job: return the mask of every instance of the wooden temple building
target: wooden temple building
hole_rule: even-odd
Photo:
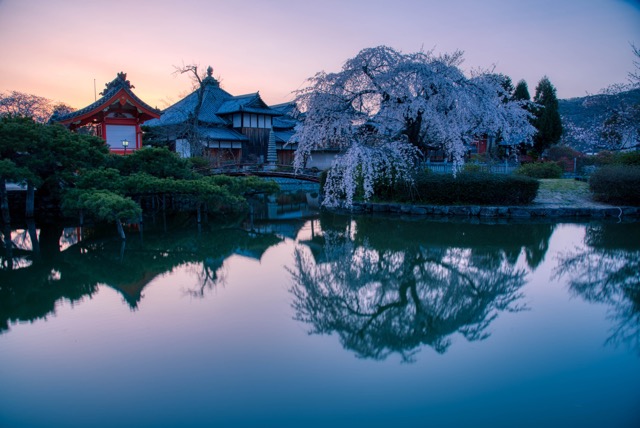
[[[100,98],[90,105],[76,111],[61,115],[54,114],[50,121],[60,123],[73,131],[87,127],[93,128],[96,135],[104,139],[112,153],[126,153],[126,150],[135,150],[142,147],[142,136],[141,125],[146,121],[160,118],[160,111],[148,105],[133,93],[134,86],[126,79],[126,73],[120,72],[114,80],[106,84]]]
[[[184,157],[188,157],[202,153],[219,164],[230,163],[265,163],[269,155],[269,141],[279,140],[280,150],[285,143],[282,139],[287,135],[286,130],[274,128],[278,124],[289,126],[283,122],[278,122],[277,118],[284,115],[283,111],[269,107],[261,98],[259,92],[235,96],[222,89],[218,80],[212,76],[213,69],[208,67],[206,76],[201,82],[199,87],[184,98],[162,111],[161,118],[148,121],[145,126],[149,127],[155,138],[173,147],[178,154]],[[274,130],[280,135],[275,137]]]
[[[295,103],[291,102],[270,106],[263,101],[258,92],[242,95],[233,95],[221,88],[218,80],[212,76],[214,70],[208,66],[207,74],[193,92],[162,111],[152,108],[133,93],[134,86],[128,81],[126,73],[118,73],[116,78],[107,84],[95,102],[74,112],[63,114],[54,114],[50,121],[59,123],[74,131],[90,128],[90,132],[104,139],[112,153],[124,154],[143,147],[143,123],[145,129],[144,144],[155,143],[167,146],[183,157],[203,155],[219,166],[227,164],[251,164],[292,165],[297,144],[291,140],[298,122]],[[307,166],[326,169],[337,154],[337,150],[323,150],[314,153]]]

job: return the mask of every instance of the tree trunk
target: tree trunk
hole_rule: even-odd
[[[27,221],[28,233],[31,241],[31,245],[32,249],[33,257],[36,261],[40,260],[40,247],[38,239],[36,226],[34,221],[35,220],[31,219]]]
[[[126,236],[123,228],[122,223],[119,219],[116,220],[116,224],[118,231],[118,233],[121,239],[124,240],[126,239]]]
[[[123,239],[121,243],[120,252],[120,262],[122,263],[124,260],[126,245],[126,241]]]
[[[4,239],[5,255],[5,263],[4,268],[8,270],[13,270],[13,244],[11,238],[11,230],[9,222],[5,223],[2,231]]]
[[[32,219],[34,216],[35,194],[35,189],[33,183],[27,183],[26,207],[25,211],[25,215],[27,219]]]
[[[11,224],[10,223],[10,216],[8,198],[6,187],[6,179],[0,179],[0,208],[2,216],[2,222],[7,225]]]

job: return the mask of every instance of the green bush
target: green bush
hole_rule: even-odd
[[[619,165],[640,166],[640,151],[635,151],[631,152],[624,152],[618,153],[614,156],[613,163]]]
[[[589,181],[589,187],[595,198],[600,201],[612,204],[627,205],[640,205],[640,166],[611,165],[602,167],[592,174]]]
[[[563,170],[561,166],[554,162],[538,162],[521,165],[513,174],[524,176],[541,179],[556,178],[562,178]]]
[[[476,163],[465,163],[463,170],[466,173],[480,173],[483,171],[483,167],[480,164]]]
[[[527,177],[510,175],[462,172],[455,177],[447,174],[420,174],[416,177],[412,186],[399,186],[394,199],[400,202],[406,202],[450,205],[455,204],[500,205],[521,205],[531,203],[536,197],[539,185],[538,181]]]
[[[564,145],[555,145],[550,147],[547,151],[546,158],[552,161],[557,162],[566,159],[572,160],[575,158],[579,158],[584,157],[584,154],[568,146]]]

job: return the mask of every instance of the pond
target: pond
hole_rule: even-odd
[[[54,226],[12,231],[13,249],[10,254],[3,250],[0,280],[0,427],[159,427],[190,426],[245,427],[540,427],[640,427],[640,223],[487,223],[307,213],[292,199],[275,204],[270,216],[255,215],[239,226],[222,228],[213,221],[199,227],[189,223],[146,222],[143,230],[130,230],[126,245],[98,230]]]

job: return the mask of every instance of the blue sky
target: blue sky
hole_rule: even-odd
[[[526,79],[532,96],[539,80],[547,74],[562,99],[596,92],[612,83],[624,82],[634,65],[630,42],[640,46],[640,1],[618,0],[483,0],[422,1],[416,0],[320,1],[266,0],[223,1],[209,0],[102,1],[82,0],[0,0],[0,91],[15,90],[36,94],[80,108],[94,101],[94,78],[98,92],[120,71],[126,71],[139,96],[153,106],[164,107],[190,90],[190,83],[187,77],[173,75],[174,66],[196,63],[203,69],[212,65],[224,88],[234,95],[258,91],[267,102],[273,104],[290,100],[292,91],[304,85],[304,80],[321,70],[338,71],[344,62],[362,49],[383,44],[405,52],[434,49],[437,54],[461,49],[465,52],[464,70],[495,67],[495,71],[509,75],[515,81]]]

